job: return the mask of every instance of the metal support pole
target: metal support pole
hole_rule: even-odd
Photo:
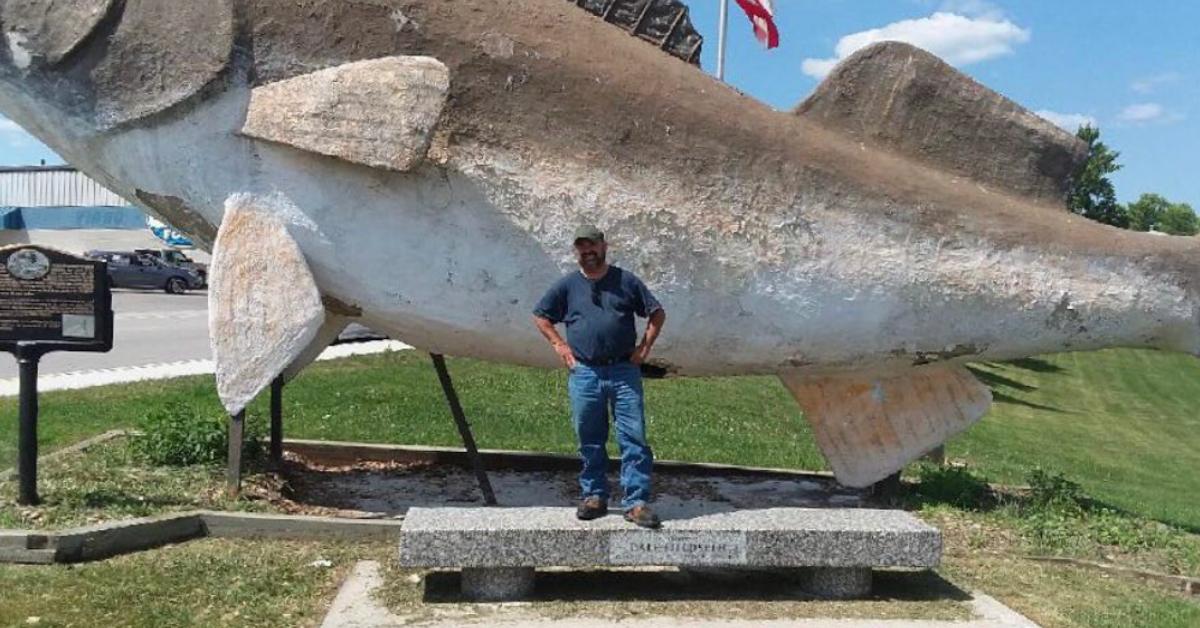
[[[231,415],[228,432],[227,475],[227,492],[230,497],[236,497],[240,492],[240,486],[242,478],[242,458],[244,434],[245,409],[235,415]]]
[[[430,355],[449,406],[459,432],[472,463],[473,469],[487,505],[492,506],[497,505],[497,501],[480,456],[474,439],[445,364],[444,357],[440,354],[431,353]]]
[[[42,354],[35,349],[19,345],[16,352],[19,368],[19,421],[18,454],[19,486],[18,503],[22,505],[37,505],[40,501],[37,490],[37,464],[38,452],[37,425],[39,408],[37,384],[39,361]]]
[[[716,77],[720,80],[724,80],[726,41],[728,22],[728,0],[720,0],[719,17],[719,27]]]
[[[903,487],[901,480],[901,472],[898,471],[871,486],[872,498],[878,502],[888,504],[896,504],[902,495]]]
[[[282,462],[282,441],[283,437],[282,414],[282,399],[284,383],[282,374],[272,381],[270,397],[270,459],[277,464]]]

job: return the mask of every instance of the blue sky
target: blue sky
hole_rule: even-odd
[[[732,0],[726,80],[743,91],[783,110],[793,107],[814,89],[821,75],[836,59],[877,38],[903,39],[937,53],[983,83],[1072,129],[1083,119],[1098,123],[1104,141],[1120,152],[1124,169],[1113,177],[1120,200],[1129,202],[1144,192],[1155,192],[1200,208],[1200,14],[1200,2],[1189,0],[989,0],[775,0],[781,47],[766,52],[753,36],[748,22]],[[0,165],[59,163],[60,158],[8,121],[0,118]],[[702,64],[707,71],[715,70],[719,0],[688,0],[694,23],[706,39]]]
[[[1193,0],[991,0],[774,0],[782,44],[768,52],[754,38],[748,21],[732,0],[725,80],[743,91],[778,108],[789,109],[813,91],[819,81],[815,76],[838,54],[877,37],[905,40],[937,53],[979,81],[1032,110],[1045,113],[1074,130],[1085,117],[1100,126],[1103,141],[1120,152],[1124,169],[1112,177],[1121,201],[1135,200],[1142,192],[1156,192],[1200,210],[1200,3]],[[706,37],[702,66],[712,72],[716,67],[718,0],[688,0],[695,26]],[[878,28],[881,34],[856,35]]]

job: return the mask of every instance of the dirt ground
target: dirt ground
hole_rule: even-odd
[[[286,509],[299,512],[361,518],[398,518],[414,506],[483,506],[483,498],[473,474],[469,470],[449,465],[381,463],[361,463],[350,466],[324,466],[289,453],[280,474]],[[680,473],[658,473],[655,477],[655,507],[663,518],[682,518],[749,508],[794,507],[854,507],[866,505],[863,492],[838,486],[831,478],[789,478],[772,473],[735,477],[704,476]],[[568,471],[530,471],[492,470],[488,476],[501,506],[571,506],[579,499],[576,473]],[[615,467],[610,475],[613,507],[618,507],[621,493]]]

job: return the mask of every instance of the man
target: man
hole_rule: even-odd
[[[534,309],[534,322],[569,370],[568,388],[582,463],[579,479],[583,498],[576,512],[578,519],[591,520],[607,514],[609,492],[606,475],[608,459],[606,447],[609,431],[608,408],[612,407],[621,459],[624,518],[642,527],[659,528],[660,520],[649,507],[653,454],[646,441],[643,392],[640,366],[646,359],[665,322],[665,310],[635,274],[607,263],[607,245],[603,233],[593,225],[582,226],[575,232],[574,243],[579,269],[561,278],[547,292]],[[633,315],[649,318],[644,338],[639,345]],[[564,341],[554,326],[564,322],[568,339]]]

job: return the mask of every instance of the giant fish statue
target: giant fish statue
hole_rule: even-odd
[[[569,234],[582,222],[605,228],[618,263],[641,276],[670,311],[672,323],[656,347],[656,365],[677,376],[777,374],[799,403],[830,466],[843,484],[860,487],[878,481],[983,417],[992,398],[964,363],[1116,346],[1153,347],[1196,354],[1200,344],[1198,240],[1121,231],[1069,214],[1061,201],[1086,148],[1083,143],[920,50],[900,43],[877,44],[846,59],[795,112],[777,111],[704,74],[693,62],[699,43],[678,0],[0,0],[0,110],[83,171],[213,250],[210,321],[220,398],[236,414],[278,375],[292,376],[353,320],[430,351],[547,368],[559,364],[530,321],[536,297],[573,265]]]

